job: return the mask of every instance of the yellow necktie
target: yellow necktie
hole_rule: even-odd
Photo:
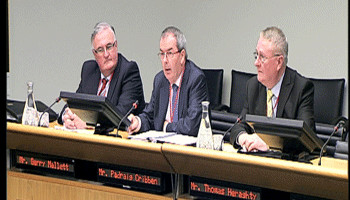
[[[273,94],[271,90],[269,88],[267,91],[267,117],[273,117],[273,114],[272,101]]]

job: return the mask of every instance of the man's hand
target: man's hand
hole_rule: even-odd
[[[74,113],[67,107],[63,116],[62,119],[64,122],[64,126],[69,129],[85,129],[87,127],[86,122],[85,122],[82,120]]]
[[[241,146],[246,148],[248,152],[253,151],[259,150],[262,151],[267,151],[269,148],[267,144],[255,133],[253,134],[244,133],[240,135],[239,134],[238,142]]]
[[[128,128],[128,133],[131,134],[135,132],[138,132],[140,130],[140,126],[139,122],[140,123],[137,117],[132,114],[131,113],[128,117],[128,119],[129,119],[131,123],[129,127]]]

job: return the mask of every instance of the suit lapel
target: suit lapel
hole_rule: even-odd
[[[159,109],[160,113],[159,112],[160,117],[159,119],[165,120],[166,116],[167,109],[169,101],[169,82],[167,80],[164,80],[165,84],[162,84],[161,88],[160,89]],[[163,78],[165,79],[165,77]]]
[[[266,103],[267,96],[266,91],[266,87],[260,83],[259,84],[259,94],[262,94],[257,96],[259,97],[256,100],[256,111],[253,113],[257,113],[255,114],[266,116],[267,111],[266,113],[267,106],[266,108],[267,102]]]
[[[97,95],[98,87],[99,87],[99,83],[101,75],[101,73],[98,66],[97,66],[95,71],[93,76],[91,76],[91,78],[89,80],[91,88],[91,89],[88,90],[89,93],[95,95]],[[95,64],[97,65],[97,63]]]
[[[282,117],[284,108],[287,101],[289,97],[294,84],[294,79],[287,66],[284,77],[284,79],[283,79],[280,91],[279,100],[277,107],[277,110],[276,117]]]
[[[186,90],[189,77],[190,72],[189,74],[190,67],[188,63],[190,62],[186,62],[186,66],[183,76],[183,81],[182,79],[181,85],[179,97],[178,102],[179,102],[178,109],[178,117],[179,119],[182,118],[183,113],[184,109],[186,106],[186,100],[181,100],[184,99],[185,99]]]
[[[119,79],[120,69],[121,67],[120,66],[122,61],[120,60],[122,59],[120,54],[118,54],[118,62],[115,70],[114,71],[109,87],[107,97],[108,99],[112,100],[112,98],[114,95],[114,94],[118,80]]]

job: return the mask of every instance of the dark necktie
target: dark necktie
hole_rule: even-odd
[[[172,85],[173,90],[172,101],[172,107],[174,107],[170,109],[172,109],[174,114],[173,115],[173,122],[177,122],[178,120],[178,100],[177,97],[176,99],[177,95],[178,86],[175,84]]]
[[[106,85],[108,81],[107,79],[103,78],[102,81],[102,86],[98,94],[100,96],[105,96],[105,91]]]

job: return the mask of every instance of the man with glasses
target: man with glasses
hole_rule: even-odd
[[[260,36],[254,53],[255,57],[255,65],[257,68],[257,76],[253,77],[247,81],[246,88],[246,99],[240,116],[244,119],[246,114],[260,115],[264,116],[304,120],[309,127],[315,130],[313,102],[314,104],[314,87],[312,82],[287,66],[288,54],[288,45],[287,40],[282,30],[276,27],[268,27],[260,33]],[[230,141],[236,148],[244,148],[248,151],[254,151],[259,150],[264,151],[268,150],[268,146],[257,134],[252,132],[246,124],[242,123],[234,127],[231,132]]]
[[[122,54],[118,53],[118,44],[115,33],[114,28],[105,22],[95,24],[94,31],[91,36],[92,52],[96,60],[89,60],[84,63],[82,68],[80,84],[76,92],[79,93],[93,94],[107,97],[111,103],[115,105],[122,115],[126,114],[136,100],[139,102],[138,108],[133,112],[137,114],[141,112],[145,105],[143,89],[142,83],[138,66],[136,62],[128,61]],[[59,123],[63,123],[66,128],[73,129],[81,129],[86,127],[86,123],[83,121],[66,106],[65,105],[58,120]]]
[[[162,64],[163,70],[156,75],[154,79],[153,88],[151,99],[148,105],[139,116],[130,115],[129,118],[132,122],[128,129],[129,133],[142,132],[150,130],[154,130],[179,133],[193,136],[197,136],[201,118],[202,109],[201,102],[208,100],[208,91],[205,76],[201,69],[188,59],[187,60],[186,41],[185,36],[180,30],[175,27],[168,27],[161,33],[160,44],[160,51],[158,54]]]

